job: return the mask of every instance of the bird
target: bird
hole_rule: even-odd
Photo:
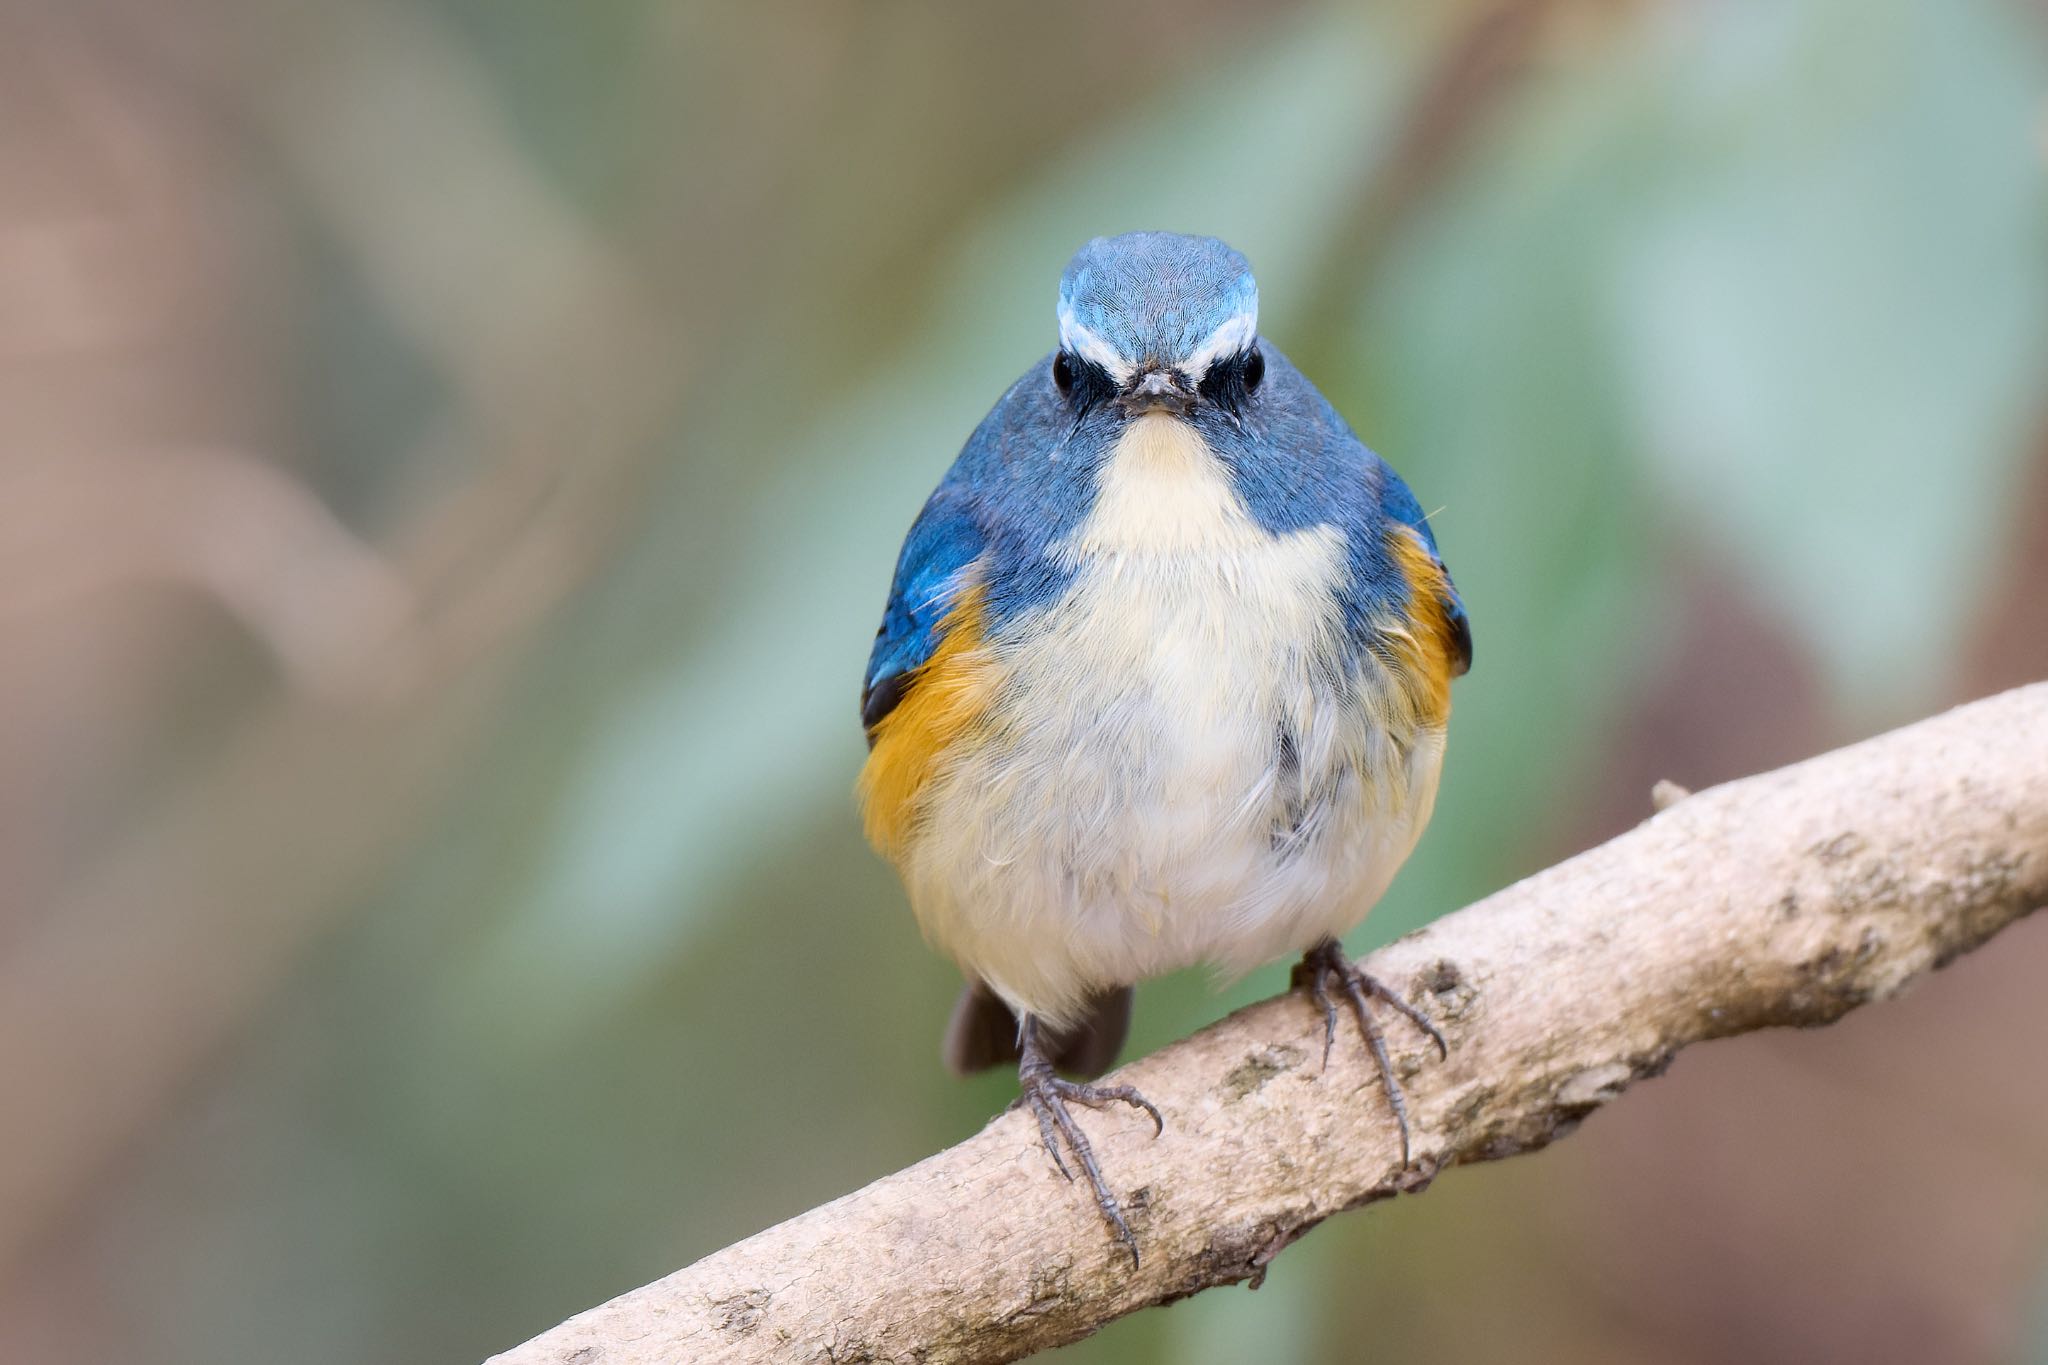
[[[1051,1164],[1071,1182],[1078,1165],[1108,1230],[1138,1266],[1138,1242],[1072,1108],[1131,1104],[1164,1133],[1162,1112],[1132,1086],[1092,1084],[1122,1048],[1136,982],[1202,963],[1232,974],[1300,953],[1293,980],[1322,1012],[1326,1069],[1341,1000],[1358,1020],[1410,1162],[1408,1110],[1372,1002],[1388,1005],[1449,1053],[1429,1016],[1351,961],[1339,941],[1381,897],[1423,833],[1438,791],[1453,680],[1471,666],[1471,626],[1422,507],[1399,475],[1363,444],[1310,380],[1258,331],[1258,288],[1245,256],[1214,238],[1148,230],[1092,239],[1075,252],[1058,281],[1058,342],[999,398],[929,497],[905,538],[860,693],[869,751],[856,785],[868,841],[897,869],[922,932],[967,978],[942,1041],[945,1063],[962,1074],[1012,1062]]]

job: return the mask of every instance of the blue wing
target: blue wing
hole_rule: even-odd
[[[1428,547],[1441,569],[1444,565],[1426,515],[1405,482],[1389,467],[1385,469],[1381,506],[1387,515],[1414,529]],[[1448,599],[1441,602],[1453,633],[1453,645],[1456,653],[1454,677],[1468,672],[1472,661],[1473,645],[1469,618],[1446,567],[1443,575]]]
[[[907,535],[865,676],[862,691],[862,720],[871,740],[876,726],[898,705],[914,679],[916,670],[929,660],[938,643],[938,627],[962,585],[966,569],[983,551],[983,535],[961,486],[950,481],[936,489]]]

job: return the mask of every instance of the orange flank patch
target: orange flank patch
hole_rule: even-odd
[[[1418,721],[1438,727],[1446,722],[1450,708],[1450,683],[1461,670],[1455,643],[1455,633],[1444,605],[1448,595],[1445,571],[1417,534],[1403,526],[1389,534],[1388,544],[1410,589],[1409,615],[1400,630],[1389,632],[1408,668],[1404,670]]]
[[[918,820],[921,794],[945,753],[984,718],[996,681],[996,666],[984,638],[984,589],[975,585],[963,593],[939,627],[940,643],[930,659],[916,671],[900,703],[875,727],[874,742],[857,784],[868,839],[884,856],[899,860]]]

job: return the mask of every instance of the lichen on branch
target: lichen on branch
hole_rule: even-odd
[[[1366,1051],[1338,1046],[1323,1070],[1320,1013],[1298,994],[1257,1003],[1116,1073],[1160,1104],[1169,1127],[1155,1142],[1149,1119],[1107,1110],[1086,1120],[1145,1253],[1139,1271],[1104,1230],[1091,1202],[1050,1168],[1028,1115],[1006,1112],[965,1142],[591,1310],[496,1358],[491,1365],[633,1365],[725,1361],[1005,1361],[1084,1336],[1125,1312],[1263,1274],[1274,1256],[1324,1217],[1427,1184],[1443,1168],[1540,1149],[1693,1043],[1770,1026],[1817,1026],[1896,992],[2048,901],[2048,682],[2016,690],[1801,764],[1692,794],[1671,786],[1644,825],[1444,918],[1373,956],[1366,965],[1437,1019],[1452,1043],[1446,1063],[1410,1034],[1390,1029],[1415,1124],[1415,1163],[1406,1169]]]

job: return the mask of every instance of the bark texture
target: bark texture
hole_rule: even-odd
[[[493,1365],[629,1365],[717,1361],[1001,1362],[1084,1336],[1125,1312],[1260,1275],[1279,1251],[1327,1216],[1425,1185],[1442,1168],[1541,1149],[1692,1043],[1764,1027],[1824,1025],[1970,950],[2048,899],[2048,682],[2025,687],[1782,770],[1685,796],[1680,790],[1643,826],[1444,918],[1371,957],[1368,968],[1434,1016],[1452,1043],[1443,1063],[1400,1020],[1386,1016],[1415,1123],[1415,1165],[1406,1170],[1370,1058],[1347,1019],[1324,1072],[1320,1014],[1298,994],[1260,1002],[1115,1074],[1161,1105],[1168,1128],[1154,1141],[1148,1118],[1120,1107],[1082,1115],[1144,1251],[1139,1271],[1109,1236],[1084,1190],[1056,1176],[1027,1114],[1008,1112],[959,1145],[586,1312],[501,1356]]]

